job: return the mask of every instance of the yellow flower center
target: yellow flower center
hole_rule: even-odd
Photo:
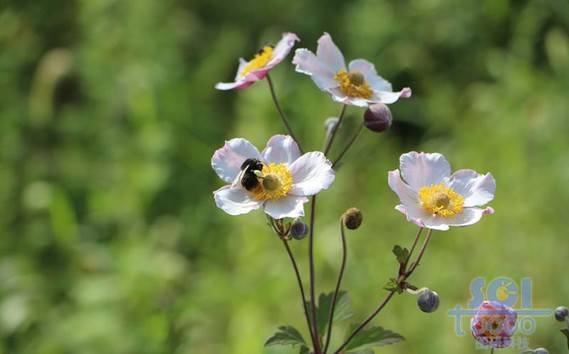
[[[452,217],[460,213],[463,209],[464,197],[459,194],[452,189],[442,184],[439,184],[428,187],[422,187],[419,191],[419,199],[422,207],[434,216],[448,217]]]
[[[267,200],[275,200],[283,198],[286,196],[292,187],[293,181],[291,172],[285,164],[276,164],[272,163],[267,165],[263,165],[263,169],[257,174],[260,182],[251,192],[256,200],[266,201]]]
[[[369,85],[366,81],[362,73],[358,72],[347,72],[342,69],[335,74],[334,79],[339,82],[340,86],[340,90],[349,97],[358,98],[368,99],[372,97],[373,92]]]
[[[242,70],[240,74],[242,77],[245,76],[252,71],[264,67],[272,58],[273,52],[273,48],[270,46],[265,46],[255,55],[253,59],[250,60],[247,64]]]

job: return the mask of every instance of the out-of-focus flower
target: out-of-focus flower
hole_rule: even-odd
[[[474,338],[481,343],[496,348],[503,348],[508,347],[511,343],[511,337],[514,333],[516,327],[517,313],[511,308],[506,306],[499,302],[493,301],[484,301],[476,311],[474,316],[471,321],[471,328]]]
[[[274,47],[268,45],[262,48],[251,60],[247,61],[242,58],[239,59],[239,66],[234,81],[229,83],[216,83],[215,88],[220,90],[243,89],[247,88],[257,81],[262,79],[267,75],[269,71],[282,61],[287,56],[294,45],[300,39],[293,33],[284,33],[278,44]]]
[[[227,141],[223,147],[214,153],[211,163],[213,168],[221,179],[230,184],[225,186],[214,192],[214,198],[217,206],[229,214],[234,215],[244,214],[262,207],[267,214],[276,219],[300,217],[304,215],[304,205],[308,200],[307,196],[312,196],[328,188],[334,180],[335,174],[331,167],[331,163],[322,152],[311,152],[300,155],[299,147],[290,136],[282,135],[275,135],[268,142],[262,154],[248,140],[237,138]]]
[[[407,219],[422,227],[439,230],[448,230],[450,226],[466,226],[478,222],[484,214],[491,214],[495,211],[490,207],[480,208],[493,200],[496,186],[495,178],[489,173],[482,175],[472,170],[466,169],[458,170],[451,175],[451,168],[444,156],[438,153],[426,153],[410,152],[400,156],[400,169],[389,172],[388,179],[389,187],[400,197],[401,204],[397,205],[396,209],[405,215]]]
[[[380,103],[390,104],[395,102],[401,97],[411,97],[411,88],[405,88],[398,92],[394,92],[390,83],[378,75],[373,64],[363,59],[352,60],[346,68],[344,56],[332,40],[330,34],[326,33],[318,41],[318,46],[315,54],[308,50],[303,48],[296,50],[293,62],[296,66],[296,71],[309,75],[318,87],[322,90],[329,93],[335,101],[356,106],[365,107],[372,103]]]

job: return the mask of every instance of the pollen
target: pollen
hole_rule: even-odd
[[[272,200],[277,200],[285,197],[292,188],[293,181],[292,174],[285,164],[276,164],[272,163],[267,165],[264,165],[258,176],[260,183],[252,192],[254,198],[261,201]]]
[[[343,93],[349,97],[354,98],[360,98],[367,99],[372,98],[373,92],[369,85],[366,81],[362,73],[357,71],[353,72],[348,72],[342,69],[335,74],[334,79],[340,84],[340,89]]]
[[[422,207],[427,211],[434,216],[439,216],[444,218],[449,217],[453,217],[462,212],[464,203],[464,197],[459,194],[452,189],[442,184],[438,184],[427,187],[422,187],[419,191],[419,199]]]
[[[273,53],[273,48],[270,46],[265,46],[255,55],[253,59],[251,59],[241,71],[240,76],[245,76],[252,71],[263,67],[272,59]]]

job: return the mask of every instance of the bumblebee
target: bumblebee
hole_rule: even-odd
[[[245,160],[241,166],[242,175],[240,181],[241,184],[246,190],[251,191],[260,184],[259,180],[256,174],[261,171],[264,165],[257,159],[250,158]]]

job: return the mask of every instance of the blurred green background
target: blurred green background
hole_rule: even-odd
[[[0,7],[0,353],[153,353],[248,354],[263,353],[263,342],[282,324],[292,324],[306,332],[295,281],[282,245],[266,226],[262,212],[233,218],[215,207],[211,193],[223,184],[210,168],[210,156],[226,139],[241,136],[262,147],[271,135],[284,132],[263,81],[242,92],[214,91],[215,82],[232,80],[239,55],[248,58],[267,41],[276,42],[283,31],[295,31],[303,41],[297,46],[314,50],[318,36],[329,31],[348,59],[368,58],[395,87],[412,86],[414,95],[391,106],[395,119],[393,128],[380,136],[366,130],[338,172],[334,188],[321,195],[316,230],[317,290],[331,291],[339,263],[338,218],[347,207],[358,206],[366,215],[362,228],[349,234],[349,259],[345,281],[359,320],[369,313],[383,294],[382,285],[396,270],[390,251],[394,243],[410,244],[416,229],[393,209],[398,199],[387,187],[387,171],[398,167],[398,155],[409,150],[437,151],[445,154],[454,167],[493,172],[497,180],[496,214],[471,227],[436,233],[423,265],[413,277],[414,283],[438,291],[442,302],[437,313],[420,313],[411,295],[398,296],[374,322],[407,336],[407,342],[377,350],[383,353],[476,353],[471,336],[456,337],[448,310],[471,299],[468,286],[475,277],[532,277],[534,307],[547,308],[569,303],[568,261],[569,159],[569,2],[565,0],[475,0],[329,1],[103,0],[4,0]],[[272,72],[278,94],[298,134],[308,149],[321,149],[324,120],[341,110],[305,76],[294,72],[290,57]],[[538,318],[536,331],[529,339],[531,347],[547,347],[553,354],[567,350],[558,325],[552,318]],[[339,147],[360,122],[363,110],[350,107]],[[306,272],[307,241],[291,244]]]

